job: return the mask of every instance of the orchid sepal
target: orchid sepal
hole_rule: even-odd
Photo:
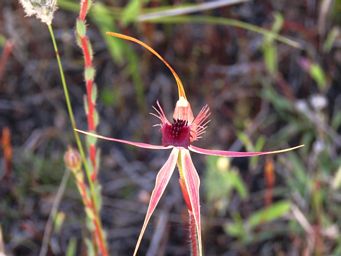
[[[156,150],[165,149],[169,149],[173,147],[171,146],[167,146],[157,145],[139,142],[135,142],[126,140],[118,139],[104,136],[89,132],[77,129],[74,130],[76,131],[83,134],[97,138],[109,141],[112,141],[129,145],[141,148],[150,149],[158,149]]]
[[[273,151],[255,152],[242,152],[234,151],[214,150],[201,148],[196,146],[191,145],[187,148],[193,152],[201,154],[214,156],[229,157],[234,157],[232,158],[241,157],[248,157],[265,155],[282,153],[294,150],[302,147],[305,145],[301,145],[285,149],[277,150]]]

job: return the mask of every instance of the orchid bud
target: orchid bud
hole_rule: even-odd
[[[78,151],[77,150],[72,148],[73,147],[68,147],[68,149],[64,155],[64,160],[65,166],[69,169],[74,172],[78,172],[81,168],[81,163],[82,165],[81,158],[81,157]]]

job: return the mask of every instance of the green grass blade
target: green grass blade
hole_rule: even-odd
[[[257,26],[252,24],[233,19],[219,17],[207,16],[178,16],[174,17],[168,17],[155,19],[145,20],[145,22],[155,23],[176,24],[192,23],[193,24],[202,24],[221,25],[230,26],[251,31],[260,34],[264,36],[271,36],[276,40],[292,47],[301,49],[303,47],[299,43],[293,40],[283,36],[277,34],[271,31]]]

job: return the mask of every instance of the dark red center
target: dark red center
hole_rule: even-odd
[[[161,129],[162,135],[162,145],[165,146],[174,146],[183,147],[187,148],[189,146],[190,142],[190,128],[187,121],[178,119],[173,119],[173,123],[171,124],[164,124]]]

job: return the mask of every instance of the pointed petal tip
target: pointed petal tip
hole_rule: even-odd
[[[302,144],[297,146],[296,146],[280,150],[278,150],[267,152],[270,153],[283,153],[291,151],[297,149],[304,147],[304,144]]]

